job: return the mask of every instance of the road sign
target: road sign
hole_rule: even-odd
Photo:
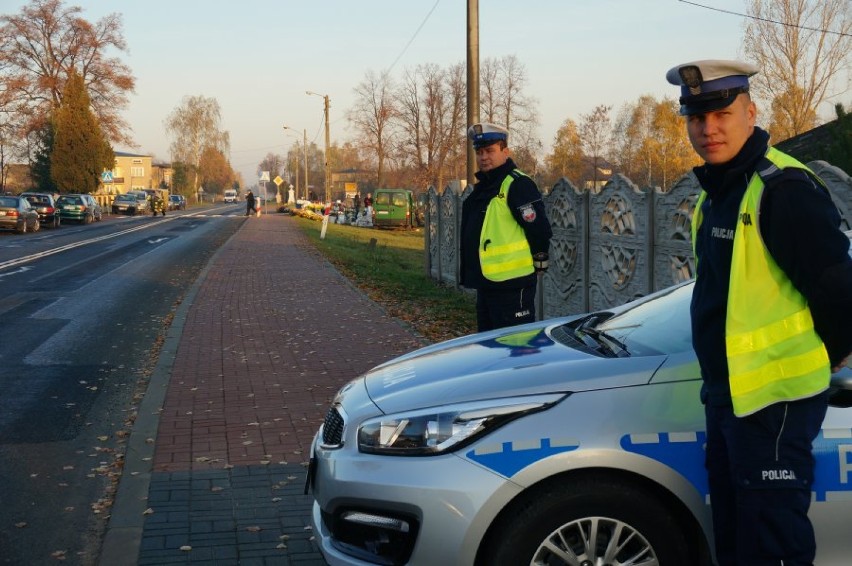
[[[104,171],[101,176],[101,180],[105,183],[109,183],[113,182],[113,175],[112,171]]]
[[[276,177],[273,181],[276,185],[280,187],[280,186],[284,181],[280,176],[276,176]]]
[[[270,180],[269,171],[263,171],[261,174],[261,175],[259,180],[268,182]]]

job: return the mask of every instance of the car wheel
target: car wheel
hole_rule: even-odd
[[[617,564],[625,566],[643,564],[677,565],[691,563],[685,534],[673,514],[651,494],[620,482],[586,479],[563,486],[555,486],[524,496],[506,512],[485,539],[480,555],[484,558],[480,563],[496,566],[537,565],[568,565]]]

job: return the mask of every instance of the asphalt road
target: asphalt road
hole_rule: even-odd
[[[166,329],[177,306],[212,254],[237,230],[244,219],[241,205],[227,205],[196,211],[171,212],[165,217],[107,217],[101,222],[85,226],[68,224],[23,235],[0,233],[0,510],[0,564],[91,564],[96,561],[115,486],[121,471],[124,445]]]

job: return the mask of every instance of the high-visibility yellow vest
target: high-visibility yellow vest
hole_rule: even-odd
[[[489,202],[480,236],[479,255],[482,272],[485,278],[491,281],[500,282],[531,274],[534,270],[531,250],[523,230],[513,216],[508,204],[508,192],[515,175],[525,175],[516,169],[502,181],[498,194]]]
[[[807,398],[826,390],[830,381],[830,363],[826,348],[816,331],[807,301],[778,266],[764,246],[759,227],[759,204],[765,184],[760,174],[756,173],[751,178],[740,206],[734,237],[726,320],[726,354],[734,413],[738,416],[746,416],[775,403]],[[811,171],[796,159],[770,147],[765,157],[777,169],[795,167]],[[702,220],[701,207],[707,196],[703,190],[696,204],[692,227],[692,239],[694,253],[698,228]]]

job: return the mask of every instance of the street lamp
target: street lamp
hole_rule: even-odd
[[[310,91],[306,91],[306,95],[314,95],[323,98],[324,102],[325,141],[325,201],[330,202],[331,179],[329,153],[330,147],[329,113],[330,103],[328,95],[324,95]]]
[[[306,128],[303,131],[303,139],[304,161],[304,165],[305,173],[304,171],[305,194],[305,200],[309,200],[308,168],[307,149],[307,141]],[[284,124],[283,129],[286,130],[293,130],[293,129]],[[297,176],[297,185],[298,183],[298,174]],[[297,191],[298,193],[298,186]]]

